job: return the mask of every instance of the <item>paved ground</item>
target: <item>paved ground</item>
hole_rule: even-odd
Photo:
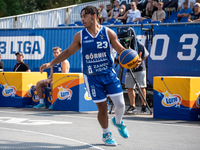
[[[102,141],[102,131],[96,119],[97,112],[86,112],[82,113],[74,112],[60,111],[38,110],[34,110],[31,108],[10,108],[0,107],[0,149],[3,150],[17,150],[25,150],[29,149],[38,150],[55,149],[70,150],[89,149],[122,150],[173,150],[195,150],[200,149],[200,121],[193,122],[176,120],[168,120],[154,119],[152,115],[147,114],[125,115],[123,119],[127,126],[130,133],[130,139],[123,139],[119,134],[116,128],[110,123],[110,128],[114,137],[118,144],[116,147],[105,146]],[[109,114],[109,118],[112,118],[113,114]]]

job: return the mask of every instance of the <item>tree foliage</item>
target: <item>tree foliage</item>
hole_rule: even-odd
[[[29,13],[37,11],[39,11],[56,8],[63,7],[71,5],[83,3],[93,1],[95,0],[0,0],[0,17],[3,17],[17,15],[25,13]]]

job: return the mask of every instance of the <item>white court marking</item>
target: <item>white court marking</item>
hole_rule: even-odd
[[[0,123],[16,124],[19,125],[44,125],[59,124],[72,124],[72,122],[57,121],[47,120],[31,120],[28,118],[24,118],[8,117],[0,117]]]
[[[45,133],[30,131],[26,130],[12,129],[8,128],[0,127],[0,129],[5,130],[15,131],[22,132],[30,133],[34,134],[38,134],[46,136],[50,136],[56,138],[67,140],[74,142],[76,142],[82,144],[87,145],[96,149],[105,150],[101,148],[87,143],[72,139],[59,136]]]
[[[125,124],[127,122],[135,122],[139,124],[139,123],[146,124],[151,125],[149,124],[156,125],[160,125],[169,126],[180,127],[197,128],[198,128],[199,130],[200,126],[182,125],[184,124],[170,124],[170,122],[163,123],[161,122],[153,122],[145,121],[131,120],[126,120]],[[84,119],[88,119],[97,120],[97,118],[95,117],[84,117],[70,116],[70,113],[69,115],[67,114],[65,115],[58,115],[61,116],[75,118]],[[9,113],[17,113],[21,114],[23,113],[15,111],[11,112],[5,111],[0,111],[0,112]],[[31,112],[30,114],[32,114]]]

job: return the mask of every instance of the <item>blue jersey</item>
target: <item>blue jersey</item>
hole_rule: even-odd
[[[61,73],[62,71],[62,63],[57,63],[59,64],[55,64],[53,67],[53,73]]]
[[[81,32],[81,42],[82,62],[82,70],[84,74],[89,75],[101,75],[106,74],[112,71],[114,62],[114,50],[111,45],[110,42],[107,32],[106,27],[102,26],[101,25],[101,29],[94,38],[87,29],[83,29]]]

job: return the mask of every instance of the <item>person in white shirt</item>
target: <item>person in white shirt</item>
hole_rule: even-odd
[[[137,9],[136,4],[137,3],[133,2],[131,4],[131,9],[127,11],[128,12],[124,15],[124,19],[127,19],[126,23],[131,22],[133,22],[138,23],[140,18],[141,18],[141,12]]]

